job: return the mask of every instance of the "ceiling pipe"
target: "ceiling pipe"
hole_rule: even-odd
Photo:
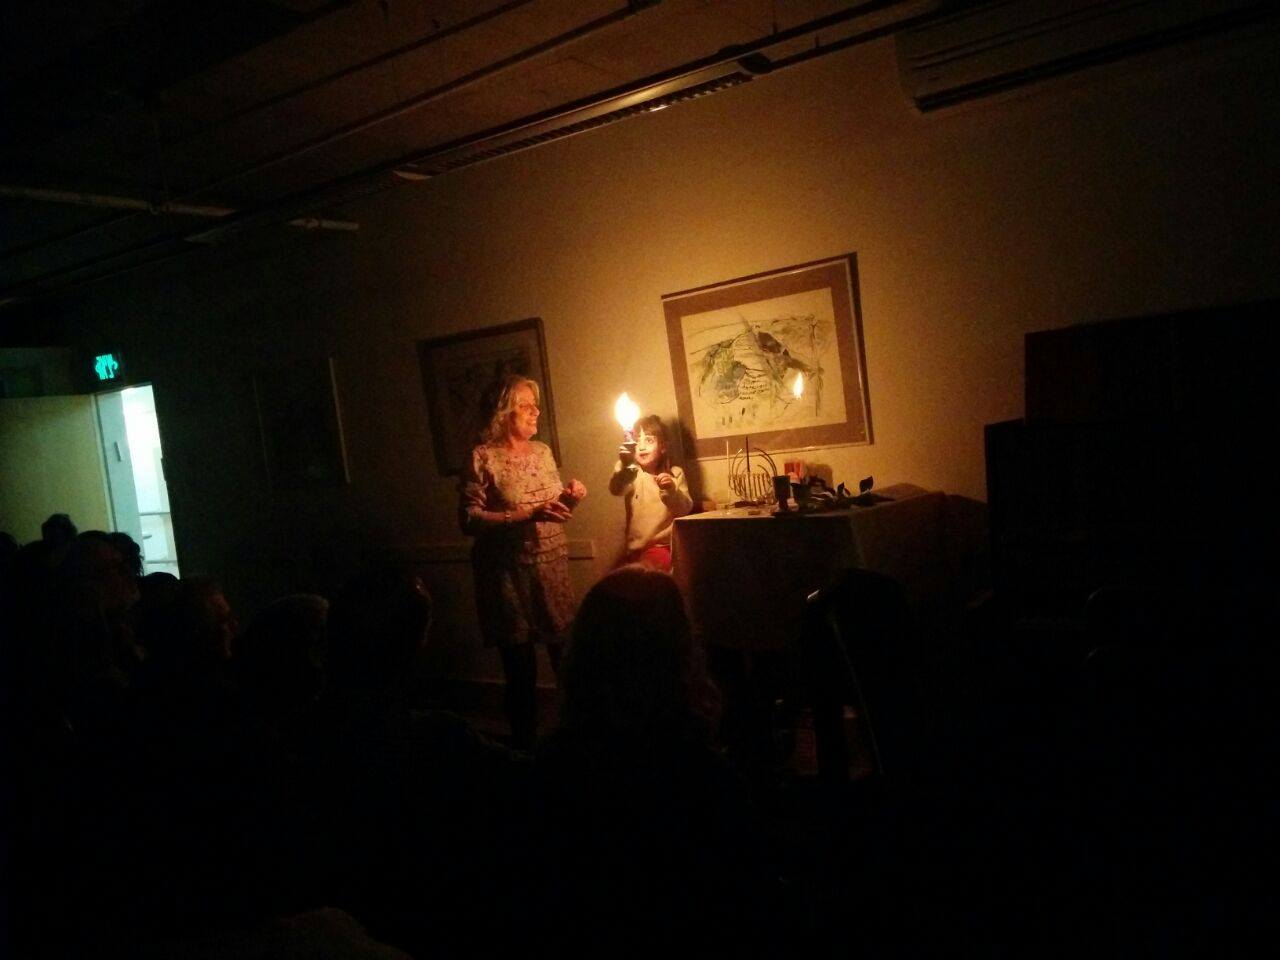
[[[640,8],[631,3],[624,7],[439,85],[375,113],[332,130],[303,143],[262,159],[193,190],[186,191],[180,199],[187,199],[229,184],[307,155],[316,150],[336,143],[386,122],[398,118],[455,93],[536,59],[634,16]]]
[[[179,195],[176,202],[181,202],[308,154],[318,148],[331,145],[435,101],[535,59],[631,17],[657,4],[661,0],[628,0],[626,6],[499,60],[382,110],[259,161]],[[9,289],[24,289],[112,262],[139,253],[165,246],[173,237],[169,236],[145,242],[64,268],[27,280]],[[112,218],[51,242],[63,242],[82,233],[104,228],[132,219],[133,214]],[[23,252],[39,249],[46,244],[35,243],[23,248]],[[192,242],[206,242],[197,236]]]
[[[846,20],[849,13],[860,16],[904,5],[917,12],[831,43],[819,43],[787,58],[770,59],[762,51],[832,25],[827,23],[798,35],[779,35],[725,50],[716,55],[650,78],[439,146],[408,161],[393,173],[406,179],[425,179],[583,132],[735,86],[795,64],[885,36],[935,18],[938,11],[937,0],[894,0],[868,4],[823,20]]]
[[[201,129],[166,142],[165,147],[176,147],[208,135],[234,122],[264,111],[343,79],[373,68],[484,24],[534,2],[534,0],[509,0],[504,3],[419,38],[287,90],[268,98],[230,112]]]
[[[205,242],[242,230],[277,222],[292,212],[305,212],[368,196],[400,181],[421,180],[579,132],[735,86],[776,69],[778,64],[763,55],[763,51],[854,20],[890,10],[906,8],[906,14],[890,23],[859,32],[839,48],[885,36],[936,17],[943,5],[937,0],[871,0],[745,44],[728,47],[708,57],[524,118],[390,161],[268,204],[203,231],[198,238]],[[815,46],[806,52],[805,60],[819,52],[834,52],[835,47]]]
[[[96,208],[117,209],[145,212],[155,216],[168,215],[218,219],[235,215],[238,211],[231,207],[170,202],[156,203],[148,200],[111,195],[0,184],[0,196],[22,200],[84,206]],[[359,224],[351,221],[311,218],[300,218],[288,221],[288,225],[309,229],[324,229],[351,232],[359,229]]]
[[[645,89],[718,66],[737,64],[752,76],[801,61],[794,57],[773,62],[760,55],[766,49],[857,18],[906,5],[920,11],[825,46],[817,44],[802,57],[808,59],[926,22],[941,14],[945,4],[935,0],[873,0],[768,36],[751,43],[731,47],[678,68],[469,137],[374,166],[229,218],[225,225],[180,236],[165,237],[33,278],[0,293],[0,304],[14,301],[32,291],[39,292],[50,283],[117,261],[154,251],[160,261],[182,254],[172,252],[173,242],[207,242],[239,231],[286,221],[308,212],[377,193],[401,182],[430,178],[433,174],[413,170],[414,166],[446,151],[482,144],[486,138],[516,132],[524,127]],[[150,262],[145,260],[59,286],[83,286],[138,269]],[[645,111],[627,111],[628,116]]]
[[[180,146],[208,135],[236,121],[271,108],[300,96],[464,32],[534,2],[534,0],[509,0],[507,2],[418,39],[295,87],[269,98],[224,115],[202,129],[166,142],[164,148]],[[131,221],[135,215],[131,213],[106,219],[39,241],[4,250],[2,256],[12,256],[54,244],[63,243],[94,232]]]

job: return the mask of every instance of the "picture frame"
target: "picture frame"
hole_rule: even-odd
[[[483,425],[482,395],[487,386],[504,374],[515,373],[536,381],[541,389],[539,428],[534,438],[548,444],[558,465],[560,458],[542,318],[535,318],[417,342],[417,350],[438,469],[445,475],[461,473]]]
[[[726,456],[750,444],[773,451],[873,443],[855,253],[791,266],[662,296],[679,415],[693,442],[696,459]]]
[[[340,486],[350,482],[334,363],[330,356],[289,362],[256,372],[253,377],[254,396],[258,414],[264,460],[270,486],[276,490]]]

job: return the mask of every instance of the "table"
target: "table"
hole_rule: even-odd
[[[684,596],[695,636],[707,643],[743,651],[779,651],[799,635],[807,596],[831,580],[842,569],[854,566],[886,574],[899,582],[912,602],[922,606],[944,591],[953,571],[947,542],[947,495],[903,483],[875,492],[894,499],[872,506],[778,518],[772,515],[773,508],[735,508],[692,515],[675,520],[672,539],[673,575]]]

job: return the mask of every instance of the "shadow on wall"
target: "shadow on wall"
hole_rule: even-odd
[[[678,463],[684,470],[691,497],[695,504],[707,498],[704,486],[701,464],[696,458],[687,457],[687,453],[696,449],[692,435],[687,426],[677,418],[669,421],[668,436],[679,437],[679,460],[673,458],[673,462]]]

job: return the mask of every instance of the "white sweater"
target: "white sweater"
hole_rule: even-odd
[[[677,466],[671,467],[670,472],[675,481],[675,487],[667,491],[659,488],[654,475],[646,472],[635,465],[625,467],[618,460],[609,484],[610,493],[625,497],[626,515],[626,545],[629,552],[640,551],[654,544],[670,542],[672,525],[675,518],[688,514],[693,507],[683,469]]]

